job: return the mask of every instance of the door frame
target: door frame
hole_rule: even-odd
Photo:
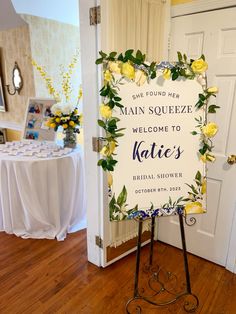
[[[235,6],[236,6],[236,0],[223,0],[225,1],[219,0],[200,0],[196,1],[193,1],[188,3],[176,5],[172,5],[171,10],[171,18],[175,17],[199,13],[216,10],[220,9],[229,8]]]
[[[234,7],[236,6],[236,0],[225,0],[222,4],[222,0],[197,0],[199,1],[194,1],[185,4],[175,5],[171,7],[171,18],[172,18],[199,13],[206,12]],[[232,220],[232,225],[228,227],[231,229],[230,233],[230,237],[228,245],[228,251],[227,255],[225,268],[230,271],[236,273],[236,206],[235,206],[233,219]]]

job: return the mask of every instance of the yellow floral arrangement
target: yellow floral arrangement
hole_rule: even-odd
[[[49,93],[53,97],[56,102],[51,108],[51,112],[45,126],[52,128],[57,132],[59,125],[65,130],[69,130],[74,133],[79,133],[79,127],[82,123],[82,114],[79,114],[78,109],[79,102],[82,96],[82,90],[80,86],[79,92],[76,100],[73,101],[71,96],[72,92],[72,87],[71,78],[76,66],[78,59],[78,52],[76,52],[66,70],[63,66],[60,66],[60,74],[62,79],[61,84],[61,90],[57,91],[53,85],[53,81],[51,77],[46,73],[45,67],[38,65],[36,61],[32,59],[32,64],[37,70],[45,82],[47,89]]]

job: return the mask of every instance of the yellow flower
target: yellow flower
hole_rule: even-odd
[[[114,151],[116,147],[116,143],[114,141],[110,141],[109,144],[109,153],[110,155],[113,154]]]
[[[113,141],[110,142],[102,148],[100,152],[102,155],[108,157],[106,156],[111,156],[113,153],[116,147],[116,143]]]
[[[133,66],[128,62],[122,64],[122,69],[121,71],[123,75],[129,79],[132,79],[130,80],[134,79],[135,75],[135,70]]]
[[[214,162],[216,158],[214,155],[207,153],[205,154],[200,156],[200,160],[204,162],[202,163],[206,163],[207,161]]]
[[[75,115],[79,114],[78,113],[78,109],[75,109],[74,112]]]
[[[138,86],[142,86],[146,81],[147,79],[147,75],[141,70],[137,70],[135,73],[135,81]]]
[[[69,128],[68,127],[68,124],[64,124],[61,126],[65,129]]]
[[[210,138],[214,136],[215,136],[216,132],[217,134],[218,128],[217,124],[213,122],[209,122],[207,125],[203,126],[201,130],[202,130],[202,133],[206,136]]]
[[[208,64],[201,58],[199,59],[198,59],[194,61],[193,62],[191,66],[192,69],[194,73],[199,74],[203,73],[204,72],[208,69]]]
[[[48,120],[45,122],[45,126],[50,127],[51,122],[52,121]]]
[[[104,73],[104,79],[106,82],[110,82],[112,78],[112,75],[110,71],[108,70],[107,69]]]
[[[108,105],[102,104],[101,103],[100,109],[100,113],[103,118],[107,119],[111,118],[112,114],[112,110],[111,109]]]
[[[201,203],[199,202],[192,202],[185,205],[185,213],[188,214],[204,213],[207,211],[203,208]]]
[[[61,119],[58,117],[54,120],[58,123],[60,123]]]
[[[81,99],[83,95],[82,88],[83,87],[80,87],[79,92],[78,99]]]
[[[105,146],[100,150],[100,154],[101,154],[106,157],[107,155],[108,157],[108,151],[109,151],[107,146]]]
[[[216,158],[214,155],[210,154],[206,154],[206,160],[212,162],[214,162]]]
[[[69,125],[72,127],[76,126],[75,125],[75,122],[73,121],[69,121]]]
[[[56,124],[54,123],[50,123],[50,125],[48,125],[52,128],[55,128],[56,126]]]
[[[111,187],[113,183],[113,177],[111,173],[109,172],[108,171],[107,176],[108,187]]]
[[[201,192],[201,194],[205,194],[206,193],[207,183],[205,178],[202,183]]]
[[[121,73],[120,63],[118,62],[109,62],[109,70],[112,72],[119,74]]]
[[[163,77],[165,80],[169,80],[171,76],[171,70],[167,68],[165,68],[163,72]]]
[[[214,86],[215,87],[209,87],[207,90],[208,93],[212,93],[213,94],[218,93],[218,88]]]
[[[61,116],[61,114],[62,114],[60,110],[59,110],[55,112],[56,117],[57,116]]]

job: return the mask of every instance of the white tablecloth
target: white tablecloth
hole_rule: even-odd
[[[78,149],[64,157],[41,159],[34,157],[9,156],[0,152],[0,230],[12,234],[25,238],[42,238],[62,240],[66,237],[67,232],[73,232],[86,227],[84,186],[84,172],[82,152]]]

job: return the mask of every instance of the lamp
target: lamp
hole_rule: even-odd
[[[12,93],[10,90],[10,85],[6,85],[8,93],[11,95],[15,95],[17,91],[18,95],[19,94],[23,86],[23,79],[21,75],[21,72],[17,63],[16,61],[12,72],[12,81],[14,90]]]

